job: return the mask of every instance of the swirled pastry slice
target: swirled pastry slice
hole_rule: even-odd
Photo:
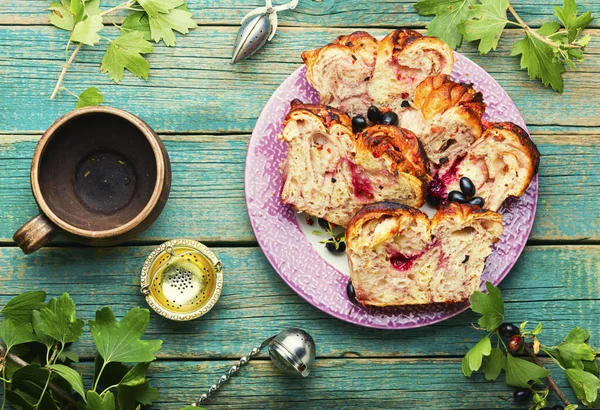
[[[380,108],[387,107],[398,113],[403,110],[402,104],[403,100],[412,100],[417,86],[428,76],[440,74],[450,74],[454,64],[454,57],[451,48],[445,43],[437,38],[424,36],[414,30],[400,29],[392,32],[379,42],[377,53],[377,59],[373,76],[368,85],[369,95]]]
[[[448,75],[437,75],[426,78],[416,89],[413,107],[421,113],[423,120],[421,130],[413,130],[422,142],[429,159],[434,166],[445,164],[452,165],[452,159],[465,153],[468,146],[480,137],[483,131],[481,119],[486,107],[481,93],[476,91],[470,84],[457,83],[452,81]],[[412,129],[403,116],[401,125]]]
[[[486,208],[496,211],[509,196],[518,197],[524,193],[537,171],[539,163],[540,154],[536,146],[523,129],[511,122],[501,122],[497,123],[490,123],[480,139],[470,146],[467,154],[456,166],[440,177],[448,183],[444,193],[458,189],[460,177],[469,177],[476,187],[476,195],[483,198],[486,203]]]
[[[358,301],[364,305],[381,306],[396,306],[421,304],[463,302],[479,287],[486,259],[503,230],[501,215],[494,212],[481,210],[477,207],[453,203],[439,210],[431,221],[420,210],[392,203],[378,203],[366,206],[357,213],[350,223],[346,232],[347,251],[351,277]]]
[[[367,85],[372,76],[374,68],[378,41],[368,33],[359,31],[346,36],[340,36],[332,43],[316,50],[302,52],[302,57],[307,67],[306,77],[309,82],[320,94],[320,102],[334,107],[352,114],[365,113],[372,102],[367,91]]]
[[[288,154],[282,165],[283,183],[281,195],[282,202],[311,215],[323,218],[339,226],[346,227],[353,215],[364,205],[378,201],[389,201],[409,204],[418,208],[424,203],[426,183],[429,179],[426,160],[416,137],[411,132],[392,126],[374,126],[355,136],[351,130],[350,118],[344,112],[320,105],[306,105],[295,100],[287,117],[281,137],[288,145]]]

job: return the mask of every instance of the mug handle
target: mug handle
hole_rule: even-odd
[[[33,253],[45,245],[55,236],[58,231],[58,227],[43,214],[41,213],[30,220],[17,230],[13,236],[13,239],[25,254]]]

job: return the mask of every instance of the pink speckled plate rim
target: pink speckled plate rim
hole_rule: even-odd
[[[282,204],[279,199],[281,184],[280,164],[286,154],[286,145],[277,138],[282,129],[284,119],[289,109],[289,102],[295,98],[314,103],[318,102],[318,96],[305,77],[306,66],[301,66],[284,81],[270,98],[258,119],[250,140],[245,167],[245,194],[249,218],[257,240],[267,259],[280,276],[294,291],[311,304],[329,315],[351,323],[373,328],[390,329],[408,329],[430,325],[450,318],[466,310],[469,306],[467,302],[458,304],[414,306],[381,309],[351,304],[346,295],[347,276],[334,268],[319,256],[305,237],[298,224],[293,210]],[[486,280],[496,285],[502,281],[513,267],[525,246],[533,225],[538,196],[538,180],[536,175],[522,197],[508,199],[501,209],[505,230],[488,259],[482,275],[482,290]],[[481,91],[487,104],[486,119],[493,121],[511,121],[527,130],[525,123],[513,101],[497,82],[483,69],[463,55],[455,52],[455,65],[452,74],[452,80],[472,83],[477,90]]]

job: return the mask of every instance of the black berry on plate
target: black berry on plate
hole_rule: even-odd
[[[511,323],[507,323],[505,322],[500,325],[498,329],[501,335],[507,338],[509,338],[520,333],[519,328],[513,324]]]
[[[325,245],[327,249],[328,250],[332,253],[341,253],[345,251],[346,247],[346,246],[345,242],[336,240],[332,238],[333,242],[327,242]]]
[[[367,127],[367,122],[364,116],[360,115],[358,115],[352,118],[352,128],[354,133],[355,133],[359,132],[363,130]]]
[[[484,199],[480,197],[474,197],[467,201],[468,204],[478,206],[482,208],[484,208],[483,207],[485,203]]]
[[[370,106],[367,112],[367,117],[370,122],[374,124],[376,124],[380,122],[381,118],[381,113],[379,109],[375,106]]]
[[[330,230],[329,223],[329,222],[322,218],[318,218],[318,223],[319,225],[323,230],[328,231]]]
[[[531,397],[531,390],[526,388],[521,388],[514,391],[513,396],[514,400],[518,402],[523,402],[527,400]]]
[[[406,108],[410,106],[410,105],[409,101],[405,100],[403,100],[401,104],[401,107]]]
[[[509,340],[507,347],[508,350],[513,353],[519,351],[523,344],[523,337],[520,335],[513,335]]]
[[[381,124],[398,126],[399,122],[399,120],[398,116],[395,112],[391,111],[389,111],[381,114],[381,121],[380,119]]]
[[[556,405],[552,407],[551,410],[564,410],[564,406],[560,405]]]
[[[470,179],[466,177],[462,177],[459,182],[460,188],[463,194],[467,197],[471,197],[475,195],[476,190],[474,185]]]
[[[466,199],[462,192],[458,191],[451,191],[448,195],[448,201],[451,202],[456,202],[462,204],[466,203]]]
[[[355,290],[353,286],[352,282],[348,282],[347,288],[346,289],[347,295],[350,301],[351,301],[354,303],[356,301],[356,297]]]

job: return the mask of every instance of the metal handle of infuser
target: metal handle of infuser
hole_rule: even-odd
[[[192,403],[192,406],[197,406],[209,398],[210,395],[220,388],[223,384],[229,380],[231,376],[238,372],[244,366],[248,363],[250,359],[254,357],[276,337],[272,336],[264,341],[259,347],[255,347],[249,352],[247,356],[243,356],[239,361],[238,364],[233,365],[228,371],[220,377],[216,383],[211,386],[206,393],[201,395],[198,400],[194,403]]]

